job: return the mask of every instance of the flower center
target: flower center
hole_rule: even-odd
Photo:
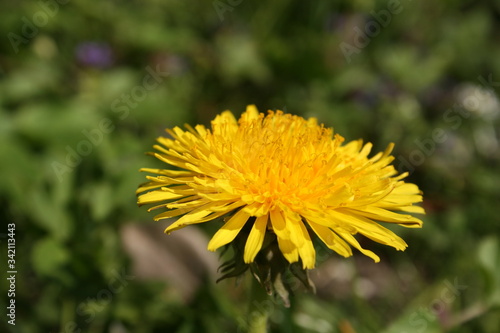
[[[332,130],[319,126],[314,122],[280,112],[274,113],[270,112],[268,116],[249,120],[240,120],[239,125],[226,123],[217,125],[207,139],[210,144],[216,146],[216,156],[224,166],[222,177],[230,182],[232,187],[242,195],[242,199],[248,203],[256,202],[271,208],[279,203],[283,203],[292,208],[299,208],[304,206],[304,201],[313,199],[320,196],[331,183],[327,176],[329,172],[323,172],[330,167],[335,158],[335,153],[343,138],[337,135],[332,142]]]

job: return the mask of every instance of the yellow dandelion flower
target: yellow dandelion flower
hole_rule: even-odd
[[[345,257],[352,256],[352,246],[378,262],[379,258],[375,253],[362,248],[354,235],[359,233],[377,242],[403,251],[407,246],[404,240],[377,222],[392,223],[407,227],[422,227],[422,220],[406,213],[424,213],[423,207],[412,205],[423,200],[418,186],[403,181],[407,173],[399,175],[391,163],[394,158],[390,155],[393,145],[369,158],[372,145],[358,140],[343,144],[344,138],[318,123],[315,118],[306,119],[278,111],[269,111],[267,115],[258,112],[255,106],[250,105],[237,121],[231,112],[225,111],[213,120],[209,129],[199,125],[194,128],[186,125],[186,131],[177,127],[167,131],[171,137],[159,137],[154,156],[168,165],[167,169],[140,169],[156,175],[146,177],[149,181],[138,188],[138,204],[158,204],[149,210],[167,208],[164,212],[155,216],[155,220],[182,216],[165,230],[166,234],[189,225],[206,222],[225,216],[225,222],[208,243],[208,249],[212,251],[232,242],[246,225],[249,231],[244,248],[243,259],[245,263],[252,263],[261,249],[266,233],[275,233],[280,251],[289,263],[301,262],[304,270],[314,268],[316,259],[312,238],[314,234],[332,250]]]

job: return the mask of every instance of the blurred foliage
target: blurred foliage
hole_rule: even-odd
[[[317,297],[299,292],[289,310],[276,305],[270,328],[276,332],[497,332],[500,322],[500,219],[496,210],[500,197],[499,99],[500,79],[500,2],[496,0],[427,2],[358,0],[329,2],[169,1],[119,1],[53,0],[5,2],[0,3],[0,172],[0,208],[3,224],[16,223],[16,326],[0,324],[11,332],[234,332],[245,328],[245,297],[229,283],[215,284],[207,280],[187,304],[171,294],[168,281],[138,280],[129,275],[130,261],[121,244],[120,227],[132,221],[152,224],[152,216],[136,206],[134,190],[145,177],[136,171],[141,167],[154,166],[156,162],[144,155],[164,128],[190,123],[208,124],[215,114],[228,108],[239,114],[247,104],[256,104],[261,110],[278,109],[308,117],[314,116],[349,140],[361,138],[374,143],[374,150],[382,150],[390,142],[396,142],[395,165],[424,190],[427,213],[423,230],[399,230],[410,246],[404,254],[376,245],[371,245],[408,286],[393,285],[386,294],[370,297],[356,291],[355,285],[371,275],[354,274],[349,284],[350,297],[342,298],[324,292]],[[7,285],[3,277],[0,306],[7,307]],[[2,246],[2,263],[7,261],[7,247]],[[7,245],[5,226],[0,241]],[[454,282],[466,287],[452,289]],[[381,267],[369,262],[369,269]],[[356,256],[346,262],[358,263]]]

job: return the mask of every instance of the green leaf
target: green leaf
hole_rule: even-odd
[[[67,210],[65,208],[54,203],[43,190],[40,188],[30,194],[31,209],[29,213],[32,215],[34,221],[40,226],[50,233],[51,235],[60,240],[66,240],[71,235],[73,224],[72,226],[73,221]]]
[[[54,238],[44,238],[35,243],[32,252],[32,258],[33,267],[38,274],[43,275],[52,275],[56,274],[57,270],[67,263],[70,257],[69,253],[63,245]]]
[[[93,219],[97,220],[101,220],[107,216],[107,215],[113,207],[113,200],[114,196],[111,186],[107,183],[102,183],[94,186],[90,189],[90,193],[89,199],[91,206],[91,211]]]
[[[496,271],[500,272],[499,261],[500,257],[499,252],[499,242],[497,237],[492,236],[485,239],[479,244],[478,251],[478,258],[481,265],[488,271],[493,275]]]
[[[491,236],[486,238],[479,244],[477,252],[478,261],[485,271],[487,282],[486,291],[488,302],[492,305],[500,305],[500,253],[499,255],[500,246],[498,237],[494,236]]]

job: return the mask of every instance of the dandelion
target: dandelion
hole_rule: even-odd
[[[166,209],[153,218],[158,220],[182,216],[164,230],[167,234],[189,225],[203,223],[222,218],[221,226],[208,243],[208,249],[212,251],[233,242],[242,242],[241,251],[244,264],[251,264],[274,240],[277,250],[289,264],[298,263],[303,270],[315,268],[316,252],[312,241],[317,238],[330,249],[344,257],[351,257],[353,247],[378,263],[379,257],[372,251],[362,248],[355,235],[360,234],[374,241],[402,251],[407,247],[406,242],[390,230],[382,226],[380,222],[415,228],[422,227],[422,221],[410,214],[424,214],[423,207],[413,205],[423,200],[418,186],[403,181],[407,173],[399,174],[391,164],[393,144],[389,144],[386,150],[369,157],[372,145],[358,140],[344,144],[344,138],[318,123],[315,118],[306,119],[278,111],[268,111],[267,115],[258,112],[255,106],[250,105],[237,121],[230,111],[223,112],[212,121],[210,130],[202,126],[166,129],[170,137],[159,137],[156,152],[151,154],[168,166],[164,169],[144,168],[140,170],[156,175],[145,177],[149,180],[137,189],[139,205],[156,204],[151,210]]]

